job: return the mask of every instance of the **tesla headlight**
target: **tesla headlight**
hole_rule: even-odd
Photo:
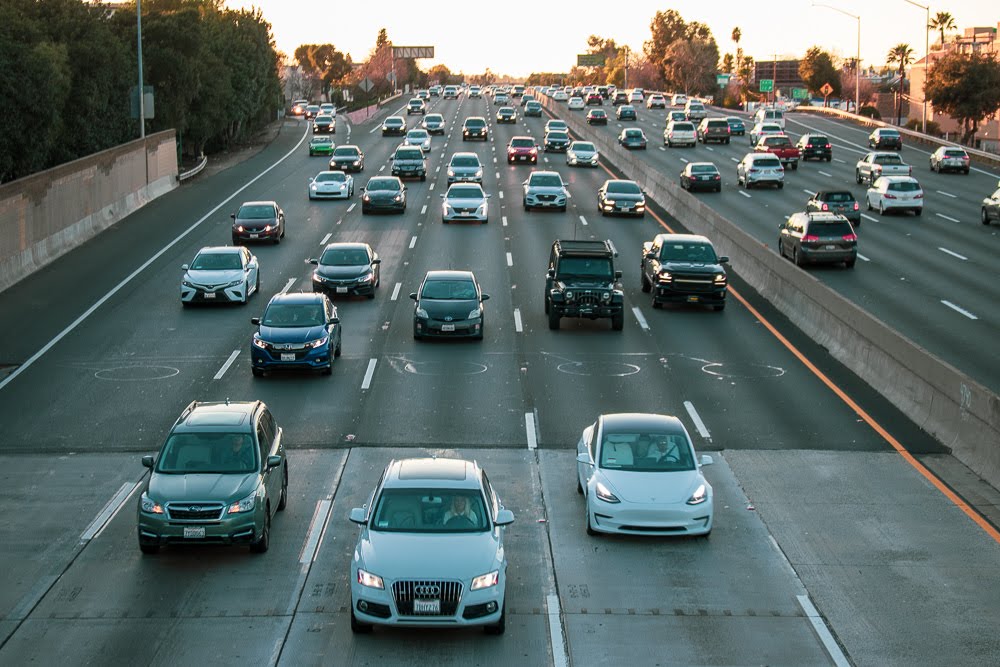
[[[469,312],[467,319],[475,319],[481,317],[481,309],[477,307]]]
[[[252,511],[255,506],[257,492],[255,491],[245,498],[237,502],[231,504],[228,509],[228,514],[244,513]]]
[[[144,492],[141,497],[141,509],[143,512],[157,514],[164,514],[164,509],[161,504],[158,503],[149,498],[147,494]]]
[[[478,590],[492,587],[498,584],[499,580],[499,571],[497,570],[492,571],[492,572],[475,577],[472,581],[471,590]]]
[[[252,340],[253,345],[260,349],[266,349],[267,345],[265,341],[262,340],[259,336],[255,334]]]
[[[707,499],[707,488],[705,484],[701,484],[686,502],[690,505],[696,505],[704,503]]]
[[[309,341],[308,346],[314,349],[321,347],[327,344],[330,336],[326,335],[318,339],[310,342]]]
[[[620,501],[602,482],[598,482],[596,486],[595,492],[598,498],[603,501],[609,503],[619,503]]]
[[[416,317],[424,319],[428,319],[428,314],[426,310],[418,307],[415,311],[415,313]]]
[[[358,583],[364,586],[379,589],[384,589],[383,579],[378,576],[359,568],[358,571]]]

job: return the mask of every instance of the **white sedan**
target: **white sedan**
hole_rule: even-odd
[[[582,97],[575,96],[568,99],[568,109],[573,110],[583,110],[585,107],[584,101]]]
[[[490,196],[484,192],[481,185],[477,183],[457,183],[450,186],[446,194],[440,195],[443,200],[442,207],[442,223],[467,220],[487,224],[489,215],[488,208],[488,200]]]
[[[566,92],[562,90],[558,90],[553,93],[552,98],[554,101],[561,102],[565,102],[568,100],[568,96]]]
[[[923,191],[918,181],[910,176],[884,176],[875,180],[873,184],[868,189],[866,195],[867,210],[877,209],[882,216],[888,211],[893,210],[912,211],[917,216],[922,215],[923,203]]]
[[[596,422],[585,429],[578,443],[576,460],[578,489],[585,497],[587,534],[614,533],[638,535],[709,535],[713,526],[713,490],[700,468],[713,462],[709,455],[697,456],[685,427],[676,417],[654,414],[623,413],[601,415]]]
[[[427,130],[421,129],[414,129],[407,132],[403,144],[409,146],[419,146],[425,154],[431,151],[431,135]]]
[[[599,158],[599,154],[597,148],[592,142],[578,141],[573,141],[570,145],[566,152],[566,163],[570,166],[598,166]]]
[[[259,264],[257,258],[244,246],[222,246],[220,247],[206,247],[199,250],[192,262],[181,266],[185,273],[182,278],[180,290],[181,302],[185,307],[196,302],[236,302],[245,304],[250,296],[259,290]]]
[[[353,197],[354,189],[353,177],[342,171],[321,171],[309,181],[308,191],[309,199],[332,198],[348,199]]]

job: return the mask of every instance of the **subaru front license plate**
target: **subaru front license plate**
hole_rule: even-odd
[[[414,613],[419,614],[440,614],[440,600],[436,599],[430,600],[424,600],[416,599],[414,602]]]
[[[205,527],[184,527],[183,532],[183,537],[186,539],[203,539],[205,536]]]
[[[295,361],[295,353],[281,353],[280,360],[284,362],[288,362]]]

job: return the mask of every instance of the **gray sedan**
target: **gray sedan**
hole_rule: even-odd
[[[570,166],[590,166],[594,167],[598,166],[599,155],[595,145],[591,142],[579,141],[574,141],[570,145],[566,153],[566,163]]]
[[[488,200],[491,196],[484,192],[481,185],[477,183],[458,183],[449,187],[447,193],[440,195],[443,200],[442,207],[442,222],[447,223],[459,220],[466,220],[475,221],[485,225],[488,221]]]

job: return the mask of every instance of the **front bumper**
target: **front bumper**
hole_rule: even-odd
[[[331,296],[338,295],[345,295],[366,296],[375,293],[374,281],[360,282],[355,279],[348,280],[326,279],[315,276],[312,277],[312,288],[314,292],[323,293]]]
[[[713,287],[707,290],[692,290],[683,285],[663,284],[654,282],[653,297],[654,303],[685,303],[709,305],[722,305],[726,303],[727,287]]]
[[[419,336],[432,337],[445,337],[452,338],[473,337],[477,338],[483,336],[483,319],[479,318],[447,322],[430,318],[414,318],[414,334]]]
[[[251,341],[251,362],[253,368],[263,371],[281,369],[323,369],[332,367],[331,340],[324,345],[317,348],[302,348],[290,350],[261,349]]]
[[[169,544],[245,544],[253,542],[259,537],[265,521],[263,509],[258,508],[253,511],[234,515],[222,514],[223,519],[212,521],[182,520],[171,520],[165,515],[156,515],[143,512],[140,508],[137,512],[137,533],[140,544],[161,546]],[[196,537],[185,537],[185,528],[189,529],[204,530],[204,535]]]
[[[617,302],[593,304],[584,304],[551,298],[550,309],[560,317],[597,319],[604,318],[611,318],[623,315],[624,307],[621,302]]]
[[[405,202],[383,201],[370,201],[366,202],[362,201],[362,208],[363,212],[368,211],[386,211],[405,212]]]
[[[587,505],[592,529],[599,532],[641,535],[704,535],[711,532],[713,520],[713,504],[711,500],[699,505],[691,506],[684,504],[658,505],[647,505],[641,506],[619,503],[611,504],[595,500]]]
[[[525,202],[527,206],[534,208],[564,208],[567,204],[567,198],[563,195],[532,195],[530,194],[525,196]]]
[[[392,584],[387,578],[385,582],[386,589],[377,589],[363,586],[357,582],[357,571],[352,569],[351,603],[354,613],[358,620],[365,623],[393,626],[410,627],[464,627],[490,625],[498,623],[504,605],[505,593],[505,574],[501,568],[499,584],[490,588],[473,591],[463,586],[464,591],[452,613],[436,615],[403,615],[391,592]]]
[[[615,201],[613,204],[607,201],[603,201],[600,206],[602,214],[610,215],[614,214],[619,215],[627,215],[641,217],[645,215],[645,204],[633,202]]]
[[[528,153],[508,153],[508,163],[521,162],[527,162],[533,164],[537,164],[537,153],[533,155]]]
[[[577,156],[567,155],[567,164],[570,166],[583,166],[598,167],[598,156],[596,155],[589,158],[582,158]]]
[[[253,230],[245,229],[241,231],[234,227],[232,233],[233,239],[239,241],[252,241],[271,240],[278,239],[280,234],[280,228],[276,225],[269,230]]]
[[[350,172],[361,172],[363,169],[363,162],[357,160],[357,164],[353,161],[339,161],[335,162],[331,161],[330,165],[330,169],[344,171],[345,173]]]
[[[800,255],[806,262],[815,264],[826,263],[838,263],[848,261],[855,261],[857,256],[857,252],[856,248],[848,250],[841,249],[833,250],[824,250],[817,248],[811,248],[804,246],[799,246]]]
[[[484,141],[488,140],[488,133],[484,131],[478,132],[471,132],[463,131],[463,140],[480,139]]]
[[[345,187],[344,189],[330,190],[315,190],[309,189],[308,194],[310,199],[347,199],[349,196],[349,189]]]
[[[185,303],[233,302],[240,302],[245,301],[247,286],[244,282],[235,286],[223,288],[212,288],[192,284],[188,285],[182,284],[180,289],[181,301]]]

